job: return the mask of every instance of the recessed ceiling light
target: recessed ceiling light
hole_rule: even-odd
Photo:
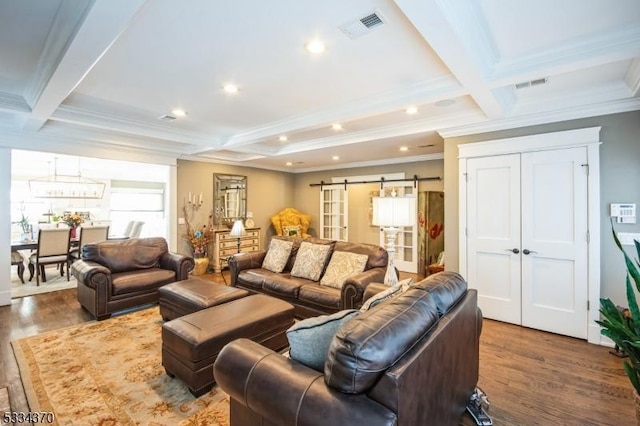
[[[401,146],[400,149],[400,151],[404,151],[402,152],[408,151],[408,147],[406,146]]]
[[[317,54],[322,53],[326,50],[326,45],[321,41],[317,39],[315,39],[310,41],[305,44],[305,49],[311,53]]]
[[[414,106],[411,106],[406,109],[406,113],[412,115],[417,113],[418,112],[418,108]]]
[[[341,158],[338,156],[333,156],[332,159],[334,160],[338,160]]]
[[[228,83],[223,86],[223,89],[226,93],[233,94],[237,93],[239,90],[238,86],[234,84],[230,83]]]
[[[286,162],[287,167],[288,166],[292,166],[294,164],[291,162]]]
[[[336,123],[332,124],[332,129],[336,131],[341,130],[342,130],[342,125],[339,123]]]
[[[284,142],[288,141],[288,137],[286,135],[282,135],[278,137],[280,142]]]
[[[188,113],[185,111],[181,109],[176,108],[171,110],[172,115],[173,115],[176,117],[185,117]]]

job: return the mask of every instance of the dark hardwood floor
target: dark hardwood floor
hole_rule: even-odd
[[[634,425],[634,404],[629,383],[623,371],[620,359],[608,353],[608,348],[592,345],[580,340],[524,328],[491,320],[484,320],[481,341],[479,385],[488,396],[491,403],[490,414],[496,425]],[[89,314],[81,308],[76,300],[76,290],[72,289],[13,300],[10,306],[0,307],[0,386],[8,386],[12,410],[27,412],[28,408],[10,341],[16,339],[92,320]],[[223,284],[220,274],[211,274],[204,277]],[[474,424],[469,418],[464,418],[464,425]]]

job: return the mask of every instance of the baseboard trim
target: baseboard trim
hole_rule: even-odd
[[[9,289],[8,291],[4,291],[0,292],[0,306],[6,306],[11,304],[11,293]]]

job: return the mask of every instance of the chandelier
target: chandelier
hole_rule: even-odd
[[[57,159],[56,157],[54,165],[54,175],[40,178],[37,178],[29,180],[29,186],[32,197],[39,198],[100,199],[103,197],[105,186],[102,182],[84,177],[82,177],[78,169],[78,175],[57,175]]]

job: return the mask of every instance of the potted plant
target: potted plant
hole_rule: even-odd
[[[21,241],[24,242],[30,241],[31,237],[31,225],[30,225],[28,217],[25,216],[24,211],[22,211],[21,214],[21,219],[17,222],[19,225],[21,229]]]
[[[636,405],[636,418],[640,426],[640,311],[636,297],[640,292],[640,241],[634,241],[638,257],[634,261],[627,255],[620,242],[612,225],[614,241],[624,256],[627,271],[626,278],[626,295],[629,310],[627,314],[620,310],[608,299],[600,299],[600,310],[602,320],[596,322],[602,327],[601,334],[610,338],[622,350],[628,355],[628,359],[624,361],[624,369],[633,387]],[[631,281],[635,282],[635,290]]]

